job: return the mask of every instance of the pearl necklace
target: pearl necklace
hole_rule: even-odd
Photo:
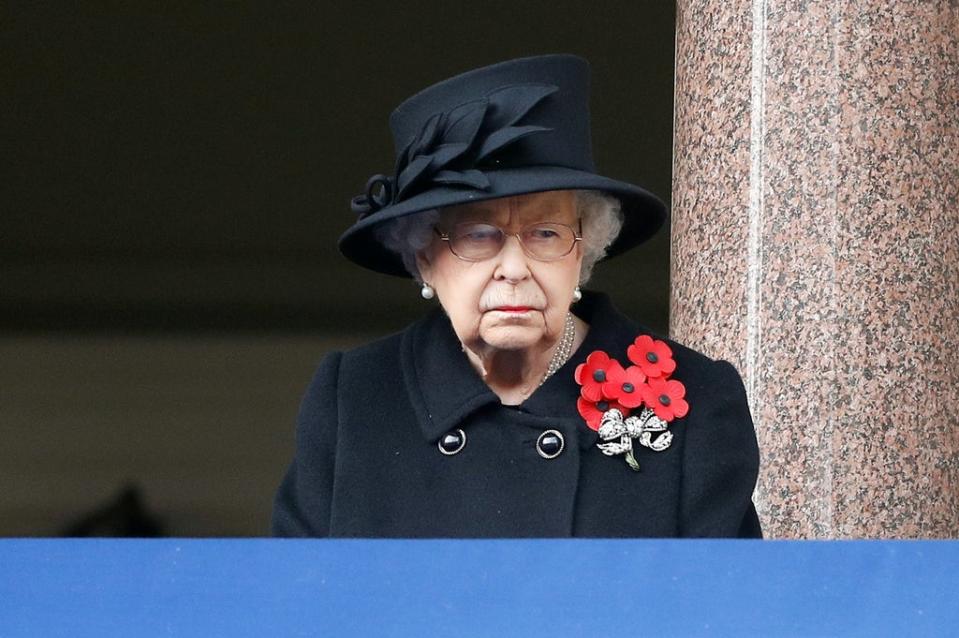
[[[572,350],[576,335],[575,325],[572,313],[568,312],[565,319],[565,323],[563,333],[550,361],[546,372],[540,384],[541,385],[567,362],[572,354]]]

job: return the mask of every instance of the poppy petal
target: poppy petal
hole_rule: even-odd
[[[684,417],[688,413],[689,407],[687,402],[682,399],[678,399],[671,406],[676,417],[680,418]]]
[[[601,384],[595,383],[589,383],[583,385],[581,389],[581,396],[586,400],[595,402],[601,400],[603,396],[602,388]]]

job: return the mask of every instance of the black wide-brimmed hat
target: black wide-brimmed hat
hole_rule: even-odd
[[[389,118],[397,155],[392,175],[375,175],[368,180],[364,193],[354,198],[350,207],[360,218],[339,239],[340,250],[347,258],[364,267],[392,275],[409,276],[399,256],[378,242],[372,231],[379,225],[402,216],[445,206],[549,190],[588,189],[607,192],[620,200],[624,217],[623,229],[606,254],[617,255],[651,237],[666,219],[666,207],[656,196],[636,186],[596,174],[592,157],[589,114],[589,65],[584,59],[570,55],[547,55],[513,60],[463,73],[427,88],[401,103]]]

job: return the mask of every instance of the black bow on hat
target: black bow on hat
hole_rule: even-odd
[[[378,243],[372,232],[374,227],[395,218],[440,207],[528,193],[564,189],[593,189],[607,192],[620,200],[625,218],[622,232],[607,252],[610,257],[647,240],[661,226],[666,216],[665,206],[654,195],[638,187],[597,175],[592,160],[588,109],[589,71],[587,61],[572,55],[549,55],[513,60],[461,74],[426,89],[403,102],[389,118],[397,153],[393,175],[375,175],[368,180],[364,193],[352,199],[351,208],[360,218],[340,237],[339,248],[346,257],[362,266],[392,275],[409,276],[399,256]]]

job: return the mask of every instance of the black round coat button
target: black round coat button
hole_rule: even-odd
[[[536,445],[538,454],[545,459],[551,459],[555,458],[561,454],[565,445],[564,438],[561,432],[553,429],[544,431],[538,438]]]
[[[438,448],[444,455],[451,456],[460,452],[466,446],[466,433],[461,429],[455,429],[443,435],[438,441]]]

